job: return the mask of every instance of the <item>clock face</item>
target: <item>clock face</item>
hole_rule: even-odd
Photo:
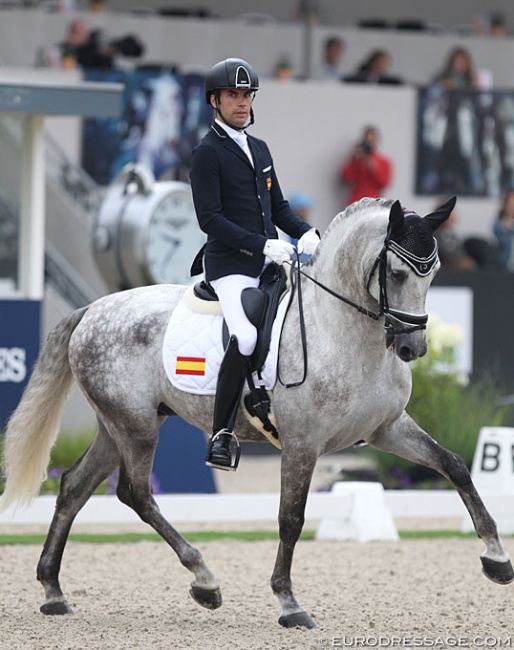
[[[149,223],[146,250],[148,270],[152,281],[156,283],[190,284],[192,280],[190,273],[190,266],[196,254],[205,242],[206,237],[199,227],[190,193],[182,190],[175,190],[164,196],[154,209]]]

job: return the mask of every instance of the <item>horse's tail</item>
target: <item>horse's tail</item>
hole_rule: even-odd
[[[0,499],[0,511],[13,504],[26,505],[37,496],[41,483],[45,479],[52,447],[58,435],[62,413],[73,383],[73,378],[68,357],[69,342],[72,334],[87,310],[86,306],[64,318],[50,333],[41,351],[19,404],[9,420],[5,435],[3,467],[6,478],[5,490]]]

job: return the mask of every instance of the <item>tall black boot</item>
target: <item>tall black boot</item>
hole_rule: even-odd
[[[213,434],[207,448],[206,463],[211,466],[227,470],[236,470],[239,461],[240,449],[236,436],[232,431],[234,425],[241,396],[243,390],[248,358],[240,353],[238,348],[237,337],[231,336],[222,361],[219,372],[215,399],[213,423]]]

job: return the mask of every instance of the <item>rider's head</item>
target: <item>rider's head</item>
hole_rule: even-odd
[[[241,130],[253,124],[254,120],[252,104],[255,93],[259,88],[259,81],[257,73],[245,60],[237,58],[228,58],[214,65],[206,75],[204,85],[206,102],[214,108],[219,119],[234,129]]]

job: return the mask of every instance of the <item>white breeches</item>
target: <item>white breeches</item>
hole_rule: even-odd
[[[241,294],[244,288],[259,286],[259,277],[255,278],[238,274],[234,274],[217,279],[210,282],[215,291],[218,296],[222,312],[228,327],[229,334],[237,337],[239,350],[242,355],[250,356],[255,348],[257,340],[257,330],[248,319],[244,311],[241,300]]]

